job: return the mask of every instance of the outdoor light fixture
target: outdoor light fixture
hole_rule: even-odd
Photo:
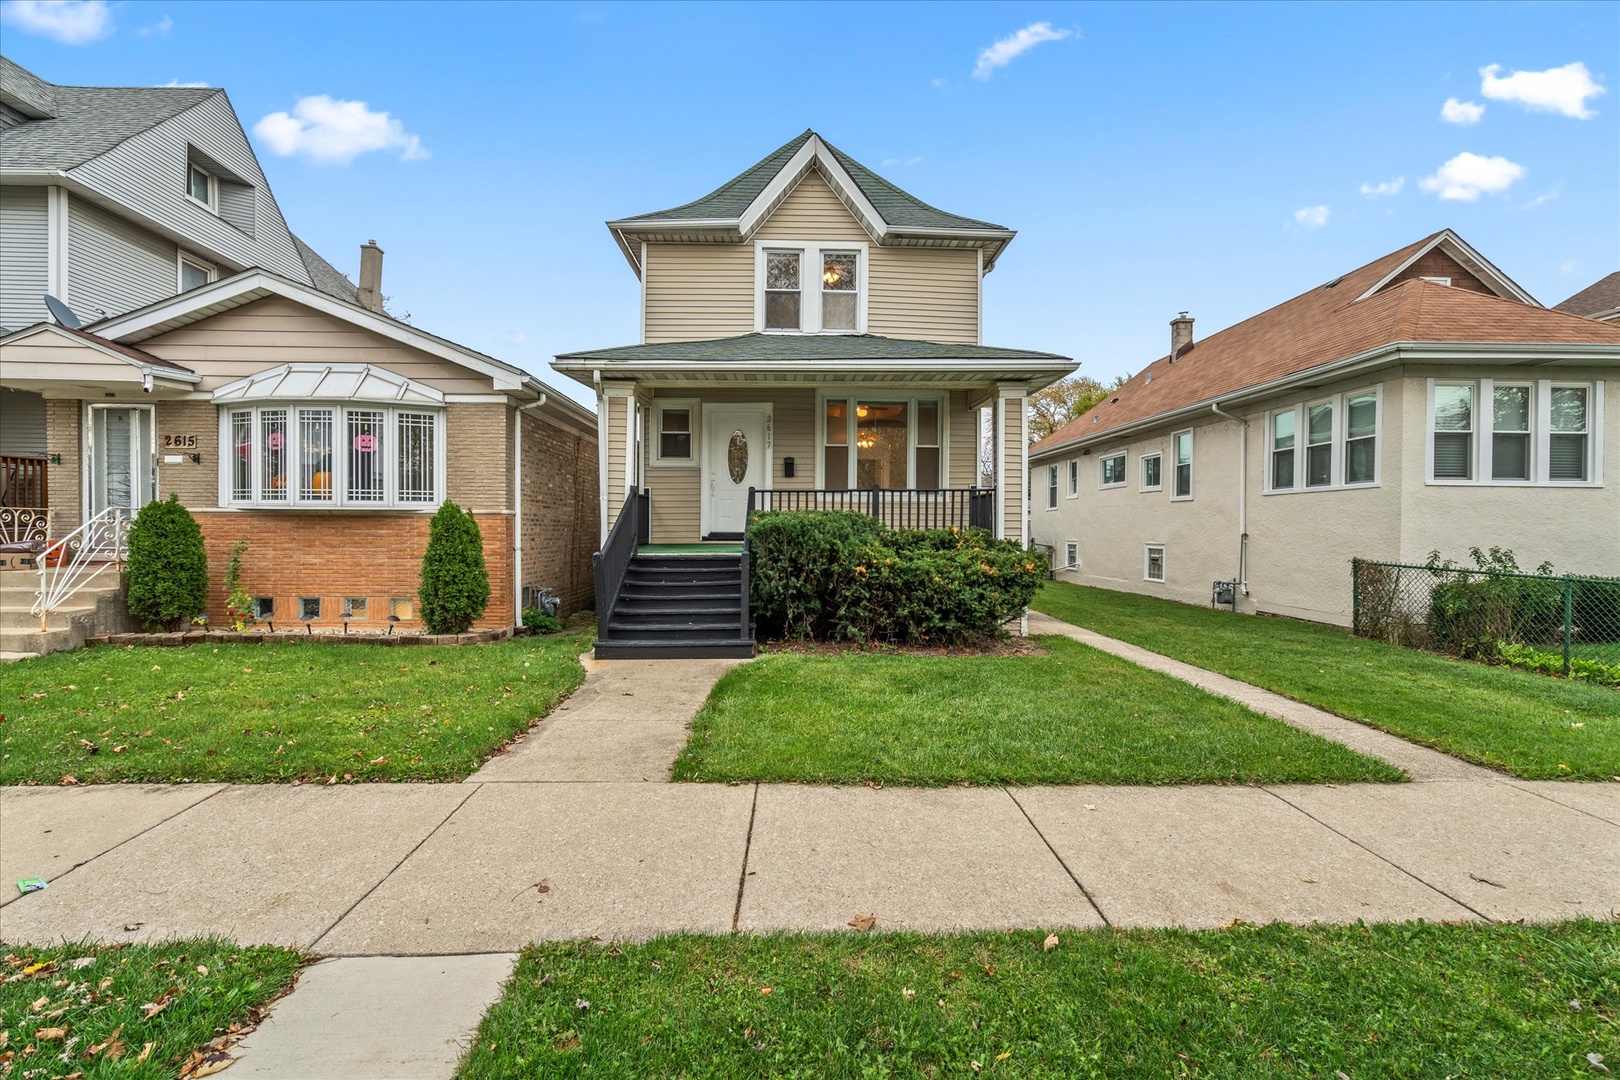
[[[306,627],[306,632],[310,635],[312,635],[312,622],[313,616],[309,616],[301,616],[301,620]]]
[[[388,636],[392,635],[394,629],[394,625],[398,623],[401,619],[395,614],[390,614],[388,618],[389,625]]]
[[[341,620],[343,627],[343,633],[346,635],[349,629],[349,624],[351,616],[347,611],[341,615]]]

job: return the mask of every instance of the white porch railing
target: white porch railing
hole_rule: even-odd
[[[0,546],[42,546],[48,540],[51,511],[45,508],[0,506]]]
[[[127,508],[109,507],[89,519],[62,539],[48,542],[44,551],[36,560],[40,583],[31,613],[40,618],[40,633],[46,633],[48,616],[111,566],[115,573],[121,572],[126,536],[130,521]]]

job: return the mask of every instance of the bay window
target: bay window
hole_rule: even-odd
[[[830,490],[865,488],[936,490],[944,484],[947,475],[945,402],[942,396],[865,401],[851,396],[824,399],[821,411],[821,486]]]
[[[443,411],[372,405],[350,407],[269,405],[225,409],[222,427],[233,455],[222,477],[226,505],[327,507],[434,506],[443,499]]]
[[[1599,417],[1603,383],[1565,383],[1549,379],[1533,380],[1482,379],[1465,381],[1431,380],[1429,386],[1430,483],[1565,484],[1594,483],[1601,479],[1594,426]]]
[[[1380,396],[1376,387],[1271,411],[1267,422],[1269,467],[1265,475],[1268,493],[1331,489],[1377,483]]]

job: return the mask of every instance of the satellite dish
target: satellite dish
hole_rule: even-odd
[[[78,329],[82,326],[79,319],[67,305],[53,296],[47,294],[43,297],[45,305],[55,322],[69,328]]]

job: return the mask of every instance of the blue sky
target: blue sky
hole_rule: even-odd
[[[290,225],[353,277],[365,238],[387,249],[384,290],[415,324],[542,373],[552,353],[635,341],[637,282],[601,223],[703,195],[807,126],[928,202],[1021,232],[985,285],[986,343],[1066,352],[1100,379],[1137,370],[1166,350],[1169,318],[1189,309],[1204,336],[1432,231],[1450,225],[1546,304],[1560,301],[1620,264],[1620,4],[967,5],[229,4],[135,2],[55,10],[7,2],[3,32],[5,54],[54,82],[141,85],[196,81],[225,87],[254,140]]]

